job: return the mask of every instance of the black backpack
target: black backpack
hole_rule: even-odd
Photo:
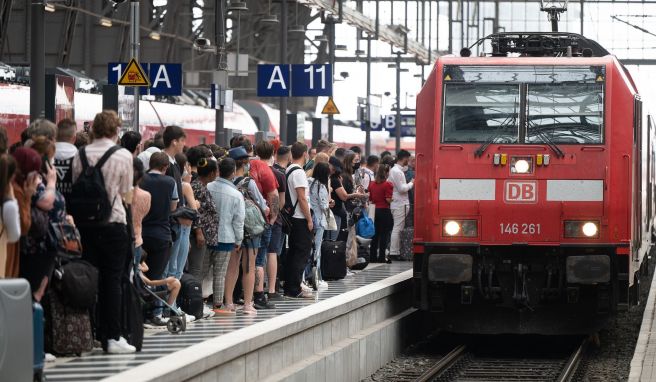
[[[110,201],[105,186],[104,178],[101,169],[112,154],[122,148],[119,146],[113,146],[105,153],[93,167],[89,165],[85,151],[85,148],[80,149],[79,155],[82,166],[82,172],[73,184],[70,196],[70,205],[68,209],[71,214],[74,218],[77,225],[102,225],[107,224],[111,214],[113,201]]]

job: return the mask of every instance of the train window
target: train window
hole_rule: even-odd
[[[604,99],[603,84],[593,83],[553,83],[551,84],[529,84],[527,94],[527,126],[526,143],[541,143],[550,141],[559,144],[603,144],[603,119]]]
[[[518,139],[519,112],[520,108],[520,86],[516,84],[483,84],[461,83],[449,83],[445,85],[444,100],[443,142],[483,142],[492,141],[496,143],[517,143]]]

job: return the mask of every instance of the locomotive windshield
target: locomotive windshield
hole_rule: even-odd
[[[448,65],[444,67],[444,96],[442,142],[503,143],[603,144],[604,79],[606,69],[602,66],[462,66]]]

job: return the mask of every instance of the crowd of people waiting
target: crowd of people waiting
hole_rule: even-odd
[[[131,353],[137,349],[123,337],[121,315],[122,295],[121,280],[134,271],[147,287],[165,291],[169,305],[175,307],[183,273],[203,282],[204,316],[241,314],[256,315],[259,309],[273,309],[278,298],[313,299],[316,291],[328,288],[320,270],[322,241],[355,242],[354,217],[357,213],[374,215],[375,233],[368,244],[368,262],[389,262],[400,255],[401,233],[410,215],[414,172],[410,153],[402,149],[394,158],[389,152],[364,158],[358,146],[346,149],[321,139],[312,149],[299,141],[285,147],[277,139],[252,143],[245,135],[232,138],[229,148],[203,144],[187,148],[184,128],[170,125],[145,142],[137,131],[121,133],[121,121],[114,111],[97,113],[89,132],[78,133],[74,120],[62,120],[56,125],[44,119],[36,120],[23,132],[21,141],[8,148],[6,131],[0,130],[0,189],[2,196],[0,246],[0,278],[22,277],[29,281],[35,302],[44,299],[57,265],[58,231],[76,229],[81,239],[80,255],[99,271],[94,337],[104,341],[103,348],[110,353]],[[157,303],[145,313],[145,327],[166,326],[170,312]],[[94,190],[92,181],[99,182],[104,189]],[[94,191],[98,197],[89,200]]]

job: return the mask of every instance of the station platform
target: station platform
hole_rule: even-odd
[[[656,271],[654,273],[644,311],[639,334],[630,367],[629,382],[648,381],[656,381]]]
[[[301,356],[299,350],[292,350],[293,345],[287,338],[325,323],[335,332],[335,320],[339,322],[337,330],[346,323],[348,335],[408,308],[411,301],[412,262],[397,262],[390,264],[371,264],[364,270],[342,280],[329,282],[329,289],[317,293],[315,300],[298,300],[284,299],[275,301],[276,309],[258,311],[258,316],[218,316],[189,323],[185,333],[171,334],[165,329],[146,329],[142,351],[135,354],[119,355],[108,355],[99,348],[80,357],[70,358],[60,357],[53,363],[46,365],[45,375],[48,381],[96,381],[107,378],[117,381],[158,380],[190,380],[213,367],[217,368],[222,365],[261,348],[265,355],[283,360],[283,353],[293,351],[294,355],[280,365],[262,365],[264,356],[259,357],[259,374],[268,375],[289,366],[289,361],[299,361]],[[371,304],[369,311],[359,312],[361,323],[351,321],[356,317],[348,314]],[[323,338],[318,341],[325,346],[331,344],[339,337],[332,333],[329,339]],[[399,293],[403,294],[394,305],[385,302],[385,298]],[[242,367],[243,374],[239,369],[235,372],[245,378],[250,368]],[[280,342],[279,348],[274,347],[276,342]],[[286,343],[290,349],[285,348]]]

